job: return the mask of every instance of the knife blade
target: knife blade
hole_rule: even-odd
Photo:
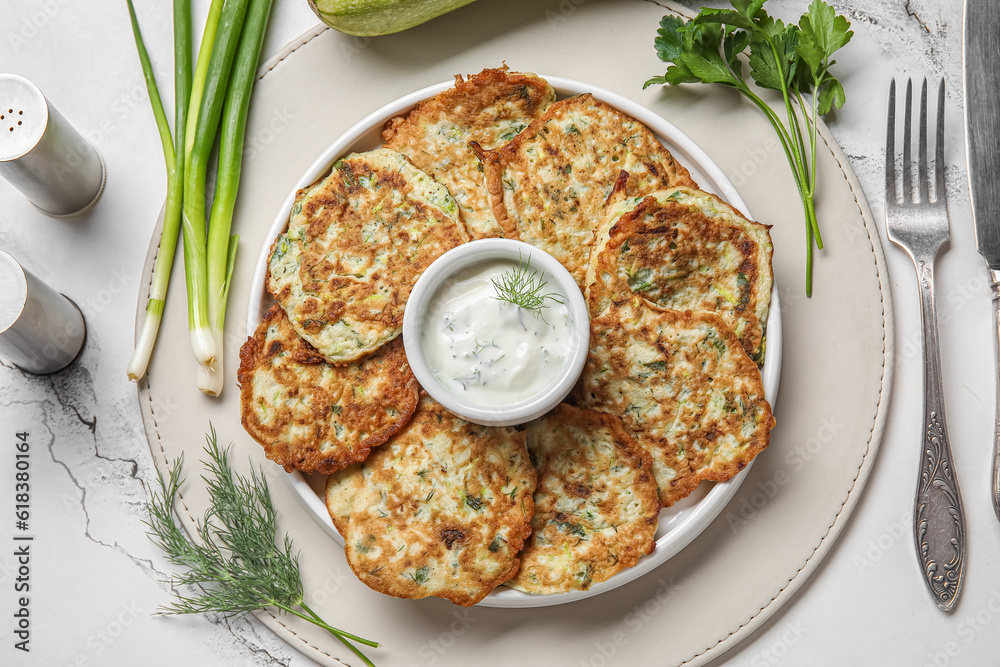
[[[1000,66],[1000,4],[994,0],[965,0],[963,39],[963,69],[969,186],[978,251],[986,261],[991,286],[994,316],[994,370],[998,378],[993,444],[993,461],[991,477],[992,500],[995,512],[1000,520]]]

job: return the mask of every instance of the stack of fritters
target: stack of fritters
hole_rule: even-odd
[[[767,226],[749,220],[713,195],[686,187],[655,192],[643,197],[620,197],[611,202],[599,227],[588,270],[587,295],[591,316],[591,349],[575,395],[579,405],[620,415],[631,435],[651,453],[661,502],[665,508],[690,494],[702,480],[725,481],[744,468],[767,445],[774,420],[766,400],[757,363],[764,361],[764,336],[772,282],[770,237]]]
[[[444,252],[470,239],[466,225],[478,236],[489,235],[490,222],[498,230],[488,206],[478,159],[468,144],[499,145],[517,134],[550,105],[555,95],[545,79],[502,69],[487,70],[467,80],[457,79],[456,87],[417,106],[410,114],[390,120],[385,131],[386,146],[338,159],[328,176],[297,193],[286,230],[272,244],[265,286],[279,305],[266,316],[241,352],[240,380],[243,421],[248,432],[263,445],[269,456],[289,469],[328,473],[365,458],[370,447],[380,444],[409,419],[416,401],[415,386],[398,337],[407,296],[420,273]]]
[[[638,195],[673,186],[694,184],[685,168],[678,164],[646,126],[588,94],[559,100],[509,143],[492,151],[481,150],[492,210],[506,237],[521,240],[543,249],[561,262],[583,288],[596,222],[600,220],[608,198],[623,170],[629,174],[626,193]]]
[[[514,138],[555,100],[555,93],[547,81],[534,75],[510,72],[505,68],[486,70],[467,79],[457,76],[455,87],[421,103],[409,115],[392,118],[383,132],[384,146],[402,153],[415,165],[446,186],[459,205],[461,216],[468,232],[474,238],[501,237],[504,233],[490,210],[481,164],[469,145],[471,141],[486,149],[498,148]]]
[[[700,481],[729,479],[766,446],[773,422],[756,363],[762,360],[771,281],[771,247],[767,227],[750,221],[712,195],[699,191],[687,172],[643,124],[586,94],[558,101],[545,79],[504,69],[487,69],[385,124],[382,148],[341,158],[325,179],[298,192],[286,231],[273,243],[266,285],[277,302],[241,350],[240,381],[243,425],[284,469],[329,474],[326,503],[352,569],[373,590],[404,598],[441,597],[461,605],[475,604],[501,583],[537,595],[589,589],[654,551],[658,511],[690,493]],[[521,239],[559,258],[587,293],[592,325],[590,356],[573,400],[521,429],[481,427],[457,418],[418,390],[398,336],[407,296],[420,273],[445,251],[471,239],[500,236]]]
[[[655,307],[634,296],[631,302],[611,307],[591,321],[591,349],[577,391],[578,404],[592,409],[619,415],[629,432],[653,457],[653,469],[663,507],[667,507],[690,494],[702,480],[725,481],[747,466],[754,456],[766,447],[774,421],[763,391],[760,373],[724,320],[716,313],[671,310]]]
[[[587,299],[592,317],[601,316],[611,304],[629,302],[634,295],[660,307],[676,310],[708,311],[718,313],[736,334],[747,353],[758,362],[763,362],[763,340],[773,280],[771,266],[771,242],[767,226],[748,220],[715,195],[684,187],[653,192],[644,197],[627,198],[611,206],[598,232],[587,273]]]

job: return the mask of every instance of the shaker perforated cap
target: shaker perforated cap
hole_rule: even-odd
[[[25,195],[37,207],[52,216],[67,216],[79,213],[91,207],[101,195],[105,181],[105,167],[97,151],[46,98],[36,85],[24,77],[9,73],[0,73],[0,175]]]
[[[45,132],[48,122],[48,108],[45,98],[37,86],[23,77],[7,74],[0,74],[0,131],[0,160],[7,161],[22,157],[38,144]]]

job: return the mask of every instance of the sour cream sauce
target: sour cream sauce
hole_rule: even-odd
[[[496,298],[498,293],[492,281],[519,265],[504,258],[482,262],[457,272],[440,286],[430,303],[421,335],[422,349],[430,370],[443,386],[459,398],[480,405],[513,405],[536,395],[554,381],[568,358],[573,317],[566,304],[567,298],[543,271],[538,271],[538,278],[549,283],[542,288],[542,293],[555,293],[563,304],[547,298],[540,314]]]

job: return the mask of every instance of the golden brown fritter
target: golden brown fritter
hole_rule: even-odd
[[[718,313],[734,331],[746,351],[757,362],[763,361],[763,338],[773,281],[771,266],[772,246],[767,226],[746,219],[737,211],[711,194],[688,188],[675,188],[628,199],[612,207],[604,224],[610,228],[603,233],[599,232],[588,270],[587,298],[592,315],[598,316],[612,303],[624,303],[635,295],[659,306],[676,310],[704,310]]]
[[[538,474],[538,483],[534,494],[535,512],[532,522],[532,534],[520,555],[522,563],[518,574],[506,584],[525,593],[548,594],[585,590],[636,564],[642,556],[653,552],[660,505],[650,455],[632,440],[617,417],[561,404],[551,412],[527,425],[527,444]]]
[[[360,580],[376,591],[402,598],[442,597],[462,606],[473,605],[517,572],[519,565],[517,555],[530,531],[536,475],[525,445],[525,434],[512,428],[493,428],[471,424],[458,418],[425,395],[409,424],[363,462],[334,474],[328,480],[326,501],[332,520],[344,539],[347,561]]]
[[[293,206],[287,231],[276,239],[272,247],[266,287],[288,314],[294,329],[333,364],[352,361],[370,353],[400,333],[405,302],[417,277],[432,261],[445,252],[469,239],[458,217],[457,205],[445,187],[414,167],[403,155],[386,149],[349,155],[335,163],[331,175],[314,186],[301,191]]]
[[[280,306],[275,305],[265,315],[254,334],[241,348],[238,380],[240,384],[242,422],[246,431],[263,446],[267,457],[291,471],[330,473],[367,458],[371,448],[382,444],[408,422],[417,404],[418,386],[406,360],[401,339],[394,340],[369,357],[340,366],[332,366],[294,331]]]
[[[472,238],[500,237],[504,234],[490,210],[480,162],[468,145],[473,140],[486,149],[498,147],[511,140],[555,100],[555,93],[547,81],[534,75],[509,71],[505,68],[487,69],[466,79],[456,75],[454,87],[418,104],[409,114],[390,119],[383,132],[384,146],[406,155],[413,164],[447,187],[459,205],[462,219]]]
[[[725,481],[746,467],[754,457],[767,446],[774,420],[765,396],[759,370],[721,317],[713,313],[669,310],[654,306],[635,296],[629,303],[611,306],[591,323],[591,349],[576,393],[578,405],[619,416],[633,438],[651,454],[662,505],[667,507],[691,493],[702,480]]]
[[[622,170],[630,174],[626,189],[627,195],[638,195],[678,185],[695,186],[687,170],[679,164],[643,124],[587,94],[555,102],[524,131],[503,147],[490,151],[480,150],[492,209],[506,236],[528,242],[552,254],[571,272],[583,289],[596,226],[601,219],[609,196]]]

